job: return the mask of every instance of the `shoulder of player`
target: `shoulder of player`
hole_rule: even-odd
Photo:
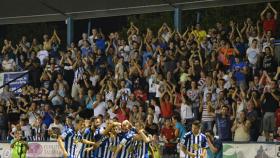
[[[206,139],[206,135],[202,133],[200,133],[200,135],[201,137]]]
[[[187,138],[192,137],[190,136],[194,134],[190,131],[186,133],[185,134],[183,137],[183,138]]]

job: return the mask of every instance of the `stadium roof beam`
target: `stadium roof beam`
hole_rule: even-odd
[[[29,23],[42,22],[62,21],[66,20],[66,17],[72,17],[74,20],[83,19],[106,17],[128,15],[161,12],[170,11],[174,11],[174,6],[183,10],[188,10],[206,8],[227,6],[267,2],[267,0],[167,0],[132,0],[104,0],[100,1],[92,0],[81,0],[77,1],[61,0],[44,0],[44,2],[51,5],[56,7],[58,9],[63,11],[64,15],[53,10],[47,7],[41,3],[37,0],[30,0],[26,1],[18,0],[10,0],[8,1],[3,1],[0,7],[0,25],[9,24]],[[269,0],[272,1],[279,1],[277,0]]]

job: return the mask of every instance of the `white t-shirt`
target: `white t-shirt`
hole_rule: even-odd
[[[59,124],[51,123],[48,129],[49,130],[51,130],[53,128],[57,128],[62,132],[64,128],[62,124],[60,122]],[[50,140],[57,140],[54,138],[50,137]]]
[[[97,75],[93,76],[90,76],[90,80],[93,86],[96,86],[97,80],[98,82],[99,76]]]
[[[153,106],[155,107],[154,118],[153,123],[157,123],[155,124],[159,123],[160,110],[159,106]]]
[[[27,125],[21,127],[21,129],[24,133],[24,137],[31,137],[32,135],[31,127],[28,123]]]
[[[35,112],[28,112],[29,123],[32,125],[33,125],[39,116],[40,115]]]
[[[41,65],[43,65],[44,62],[43,62],[45,58],[47,58],[49,55],[48,51],[44,50],[42,50],[38,52],[37,55],[37,56],[40,60]]]
[[[248,57],[248,59],[250,63],[251,64],[255,65],[257,63],[258,59],[258,55],[260,54],[260,50],[257,48],[253,48],[251,47],[247,49],[246,53]]]
[[[94,108],[94,116],[96,117],[101,114],[101,115],[105,116],[106,112],[106,103],[105,102],[101,102],[96,106],[98,107]],[[92,103],[95,104],[95,103],[96,102]]]
[[[112,108],[108,110],[107,113],[109,114],[110,118],[111,119],[115,118],[117,115],[116,114],[112,112]]]
[[[181,119],[184,120],[188,119],[192,119],[193,117],[192,107],[186,104],[183,104],[182,102],[181,107],[181,112],[180,110],[181,115]]]
[[[156,93],[156,88],[157,88],[155,83],[156,81],[156,79],[152,76],[148,79],[149,87],[149,93]]]

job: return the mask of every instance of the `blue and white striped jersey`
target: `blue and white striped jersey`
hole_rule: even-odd
[[[200,133],[197,135],[195,136],[191,131],[187,133],[186,133],[181,140],[181,144],[185,146],[187,151],[194,153],[197,156],[193,158],[199,158],[203,151],[203,149],[207,148],[208,145],[207,144],[206,136],[204,134]],[[186,156],[185,158],[192,158],[187,155]]]
[[[80,158],[91,158],[91,156],[93,153],[93,151],[85,152],[85,150],[84,152],[85,148],[91,147],[91,145],[83,144],[82,143]],[[92,132],[91,128],[86,128],[83,133],[82,136],[83,134],[83,139],[90,141],[93,141],[93,130]]]
[[[100,127],[96,129],[94,133],[94,139],[97,143],[98,141],[102,142],[108,137],[103,136],[102,133],[104,130],[104,128],[102,127]],[[103,142],[98,148],[94,150],[93,155],[94,158],[103,158],[103,150],[102,152],[103,146]]]
[[[134,141],[134,158],[149,158],[148,152],[149,144],[150,143],[147,143],[141,140],[142,141]]]
[[[134,137],[136,133],[134,129],[131,130],[125,133],[122,133],[120,144],[122,144],[123,145],[122,150],[118,153],[117,158],[132,158],[133,156],[134,150],[133,141],[133,137]]]
[[[104,149],[103,153],[104,153],[103,157],[106,158],[110,158],[112,157],[114,152],[116,151],[117,147],[117,146],[120,142],[121,137],[119,136],[121,135],[115,135],[117,136],[112,136],[108,138],[104,141],[103,149]]]
[[[76,154],[77,146],[78,143],[81,142],[82,138],[82,136],[80,132],[75,133],[75,130],[72,128],[68,128],[64,133],[63,132],[61,136],[64,140],[64,144],[65,142],[64,146],[68,154],[68,157],[70,158],[74,158]]]

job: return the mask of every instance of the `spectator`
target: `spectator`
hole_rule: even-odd
[[[245,111],[243,111],[240,113],[240,117],[239,117],[235,120],[231,129],[232,133],[234,133],[234,139],[232,140],[237,141],[249,141],[250,139],[250,134],[249,136],[250,132],[249,134],[250,130],[250,127],[251,125],[249,120],[246,120],[246,115]]]
[[[278,12],[274,9],[270,3],[268,3],[265,9],[261,12],[260,17],[263,23],[263,26],[264,32],[272,31],[274,34],[276,31],[276,24],[277,16]],[[267,10],[271,9],[272,10],[274,15],[269,11]],[[266,18],[265,16],[266,13]]]
[[[122,101],[120,104],[120,106],[118,106],[115,104],[113,108],[112,112],[116,114],[116,118],[117,117],[119,122],[121,122],[125,120],[128,120],[129,118],[129,111],[130,111],[126,106],[127,102],[126,104],[126,101]]]
[[[269,140],[269,135],[271,132],[272,134],[275,129],[275,115],[274,113],[278,107],[279,101],[280,93],[276,88],[276,84],[277,84],[275,80],[272,80],[266,87],[265,85],[263,92],[261,96],[262,108],[263,114],[264,112],[263,121],[263,128],[265,135],[266,140]]]
[[[223,156],[223,145],[221,140],[215,137],[213,136],[215,136],[213,131],[206,131],[206,134],[205,134],[207,138],[208,147],[207,150],[207,158],[222,158]]]
[[[223,105],[221,109],[221,113],[220,114],[216,114],[216,119],[217,133],[219,137],[222,141],[231,141],[232,137],[231,136],[231,129],[230,131],[231,124],[231,120],[229,115],[228,114],[229,107],[225,105]]]
[[[166,92],[164,92],[161,97],[160,100],[160,105],[162,117],[165,119],[170,119],[173,113],[172,109],[173,107],[173,101],[172,97],[173,97],[170,91]]]
[[[3,71],[9,72],[10,71],[15,71],[16,69],[16,64],[14,60],[14,59],[8,57],[8,55],[6,55],[5,54],[4,59],[2,62],[2,67]]]
[[[174,155],[176,152],[176,147],[175,140],[176,142],[175,130],[172,125],[170,120],[168,119],[166,119],[164,125],[164,126],[161,130],[161,136],[163,140],[164,144],[164,150],[163,154],[167,156],[168,157],[174,157]]]
[[[59,116],[55,116],[54,118],[54,122],[50,124],[50,125],[48,129],[48,133],[50,137],[50,140],[56,140],[57,132],[56,134],[57,130],[59,134],[60,133],[62,132],[64,127],[63,126],[60,122],[60,118]]]

